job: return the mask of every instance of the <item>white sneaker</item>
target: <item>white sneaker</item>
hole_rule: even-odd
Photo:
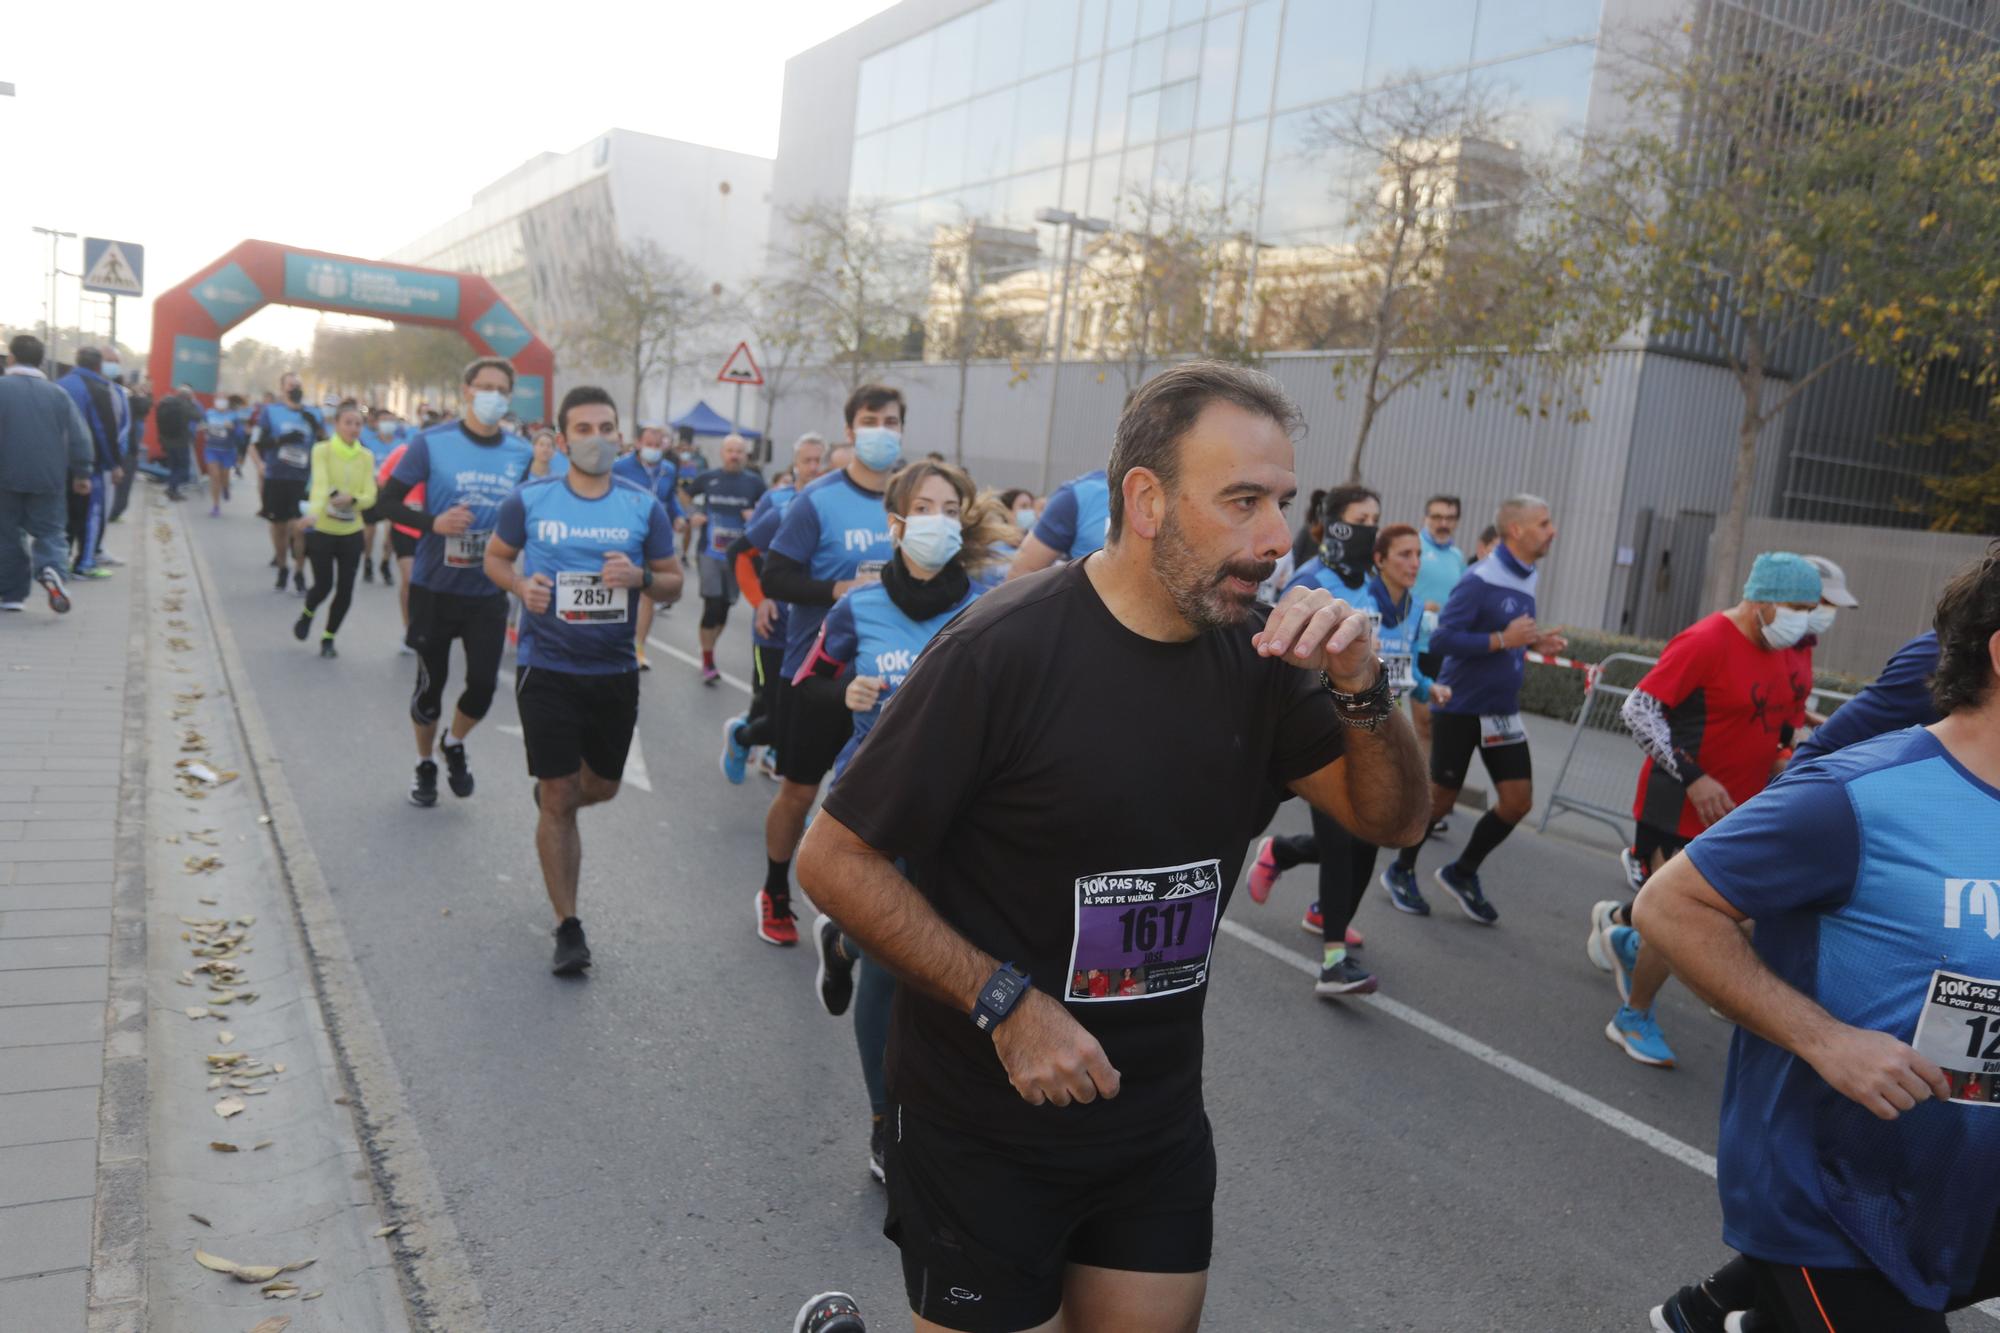
[[[1636,895],[1643,886],[1647,876],[1646,868],[1636,855],[1635,849],[1627,847],[1619,850],[1619,860],[1631,892]]]
[[[20,600],[0,600],[0,612],[20,612],[25,610],[24,602]]]
[[[1591,923],[1586,942],[1586,952],[1591,963],[1601,971],[1610,972],[1613,968],[1608,937],[1615,924],[1610,914],[1620,905],[1616,900],[1601,900],[1593,905],[1590,916]]]

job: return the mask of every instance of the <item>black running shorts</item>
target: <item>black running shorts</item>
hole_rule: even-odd
[[[1060,1309],[1066,1265],[1075,1264],[1148,1273],[1202,1273],[1210,1266],[1217,1167],[1209,1122],[1198,1109],[1181,1124],[1135,1136],[1129,1145],[1045,1143],[1026,1147],[982,1139],[942,1127],[899,1105],[891,1108],[885,1166],[888,1208],[883,1234],[899,1245],[911,1309],[922,1318],[963,1333],[1010,1333],[1045,1323]]]
[[[301,518],[300,504],[306,500],[308,493],[308,483],[301,480],[275,479],[266,478],[262,483],[260,515],[271,522],[284,522]]]
[[[414,558],[419,538],[391,525],[390,534],[390,545],[392,553],[399,558]]]
[[[816,697],[779,678],[772,698],[779,775],[787,780],[815,786],[821,782],[854,732],[854,715],[838,698]]]
[[[605,674],[568,673],[537,667],[521,667],[517,673],[516,698],[530,775],[543,780],[576,775],[584,764],[599,777],[614,781],[621,780],[637,718],[639,691],[637,670]]]
[[[1525,741],[1488,747],[1482,744],[1482,719],[1479,715],[1447,712],[1433,708],[1430,765],[1431,779],[1435,785],[1453,791],[1461,789],[1469,772],[1473,754],[1477,752],[1493,782],[1532,779],[1531,746]]]

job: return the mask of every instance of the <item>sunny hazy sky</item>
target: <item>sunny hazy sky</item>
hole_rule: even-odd
[[[671,0],[649,5],[592,0],[545,4],[364,0],[298,4],[100,1],[91,5],[11,5],[0,27],[0,81],[16,84],[16,97],[0,97],[0,328],[35,328],[43,318],[48,243],[34,225],[144,244],[148,296],[181,280],[240,240],[255,237],[366,257],[382,255],[465,209],[474,191],[542,150],[565,151],[614,126],[767,156],[776,154],[784,59],[888,6],[891,0]],[[314,314],[269,307],[237,332],[302,346],[309,342]],[[149,343],[150,301],[120,300],[121,342]],[[57,322],[77,321],[77,283],[64,279]],[[63,242],[62,268],[80,267],[80,242]]]

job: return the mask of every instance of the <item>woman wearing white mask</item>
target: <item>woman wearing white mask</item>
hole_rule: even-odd
[[[995,547],[1009,535],[1011,522],[998,506],[980,505],[971,477],[947,463],[925,461],[906,466],[891,477],[883,497],[896,554],[882,569],[880,580],[848,592],[827,614],[812,652],[793,681],[797,689],[838,695],[854,716],[854,734],[834,763],[835,783],[929,640],[992,585],[980,575],[998,563]],[[879,1180],[882,1124],[887,1104],[881,1069],[894,984],[889,974],[871,964],[861,970],[858,999],[854,971],[862,956],[831,919],[822,915],[815,924],[814,940],[820,959],[820,996],[828,1011],[839,1016],[854,999],[856,1036],[874,1117],[870,1148],[871,1169]]]
[[[1783,767],[1785,749],[1804,720],[1804,697],[1796,690],[1791,649],[1806,635],[1809,616],[1821,601],[1821,575],[1804,557],[1787,552],[1765,552],[1756,557],[1739,605],[1704,618],[1675,636],[1623,705],[1621,716],[1645,754],[1634,802],[1636,845],[1623,854],[1629,877],[1642,880],[1728,812],[1757,795]],[[1652,1014],[1654,998],[1669,972],[1657,953],[1643,952],[1626,906],[1609,900],[1594,907],[1587,949],[1593,962],[1615,974],[1623,1004],[1604,1033],[1639,1063],[1671,1068],[1675,1060]]]

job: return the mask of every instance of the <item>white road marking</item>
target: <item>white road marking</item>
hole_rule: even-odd
[[[1366,1004],[1554,1098],[1650,1148],[1713,1179],[1717,1173],[1716,1158],[1652,1126],[1407,1005],[1391,999],[1375,996],[1349,998],[1342,1003]],[[1220,927],[1222,932],[1315,979],[1319,973],[1311,961],[1237,922],[1224,919]],[[699,658],[649,636],[648,644],[691,666],[700,667]],[[1971,1307],[2000,1321],[2000,1298]],[[725,673],[722,680],[747,694],[753,691],[747,683]]]

